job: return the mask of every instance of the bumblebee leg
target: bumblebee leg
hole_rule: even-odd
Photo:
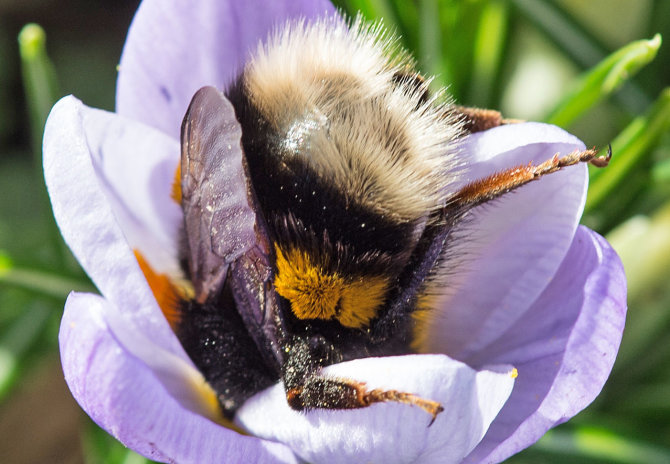
[[[365,383],[347,379],[335,379],[314,375],[307,378],[304,384],[287,390],[286,394],[289,405],[296,410],[323,409],[357,409],[367,407],[375,403],[388,402],[397,402],[417,406],[431,415],[432,419],[429,425],[433,423],[439,413],[444,410],[440,403],[421,398],[413,394],[394,390],[384,390],[378,389],[368,390]]]
[[[505,123],[500,112],[494,110],[460,106],[454,106],[452,109],[453,113],[459,116],[463,122],[463,128],[469,133],[480,132],[495,127],[499,126]]]
[[[472,107],[459,106],[457,105],[451,108],[450,114],[454,114],[460,117],[463,123],[463,128],[469,133],[473,133],[482,131],[502,125],[515,124],[523,120],[503,118],[500,112],[495,110]]]
[[[581,163],[588,163],[598,167],[606,167],[611,159],[611,147],[609,147],[606,155],[600,157],[598,151],[594,149],[575,151],[563,156],[555,155],[545,162],[535,165],[531,163],[514,167],[491,175],[467,184],[453,197],[449,201],[448,208],[468,209],[501,196],[532,181],[537,180],[544,176],[558,171],[565,167]]]
[[[424,399],[413,394],[399,391],[378,389],[368,390],[365,383],[347,379],[326,377],[320,374],[321,367],[342,361],[336,349],[321,336],[307,338],[297,338],[290,344],[287,358],[282,370],[282,376],[285,387],[287,400],[290,407],[296,410],[325,409],[357,409],[367,407],[375,403],[386,402],[397,402],[420,407],[432,416],[432,423],[443,408],[438,402]]]

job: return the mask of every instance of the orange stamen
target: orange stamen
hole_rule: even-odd
[[[176,203],[181,204],[182,200],[181,177],[181,164],[179,163],[176,170],[172,185],[171,197]]]
[[[169,324],[174,330],[181,321],[181,315],[179,307],[180,293],[176,286],[170,280],[167,275],[156,273],[143,256],[139,250],[134,250],[135,256],[142,271],[157,302]]]

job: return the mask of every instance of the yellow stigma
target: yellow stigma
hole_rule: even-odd
[[[293,248],[285,252],[275,243],[276,257],[276,274],[274,283],[277,293],[289,301],[293,312],[299,319],[307,319],[338,320],[344,327],[359,328],[367,325],[375,316],[384,299],[388,287],[387,279],[381,276],[369,276],[354,278],[341,276],[337,273],[329,273],[315,262],[306,252]]]

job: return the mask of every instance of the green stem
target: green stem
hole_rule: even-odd
[[[55,274],[29,269],[23,269],[12,267],[6,267],[0,266],[0,284],[6,284],[22,288],[47,296],[64,300],[70,292],[74,291],[83,292],[96,292],[95,288],[89,284],[83,281],[60,276]]]
[[[46,48],[46,35],[43,29],[37,24],[26,24],[18,35],[19,49],[21,60],[23,80],[28,106],[32,144],[39,166],[41,166],[41,153],[43,129],[48,115],[58,97],[59,93],[54,68],[47,55]]]
[[[591,183],[584,212],[591,212],[605,201],[631,174],[640,164],[651,155],[652,150],[661,136],[670,129],[670,88],[666,88],[661,94],[648,113],[644,116],[639,117],[632,121],[612,142],[612,149],[616,159],[605,169],[596,172],[591,177]]]
[[[43,184],[42,153],[42,142],[45,124],[49,113],[58,98],[60,93],[53,64],[48,57],[46,49],[46,35],[43,29],[37,24],[26,24],[18,35],[19,52],[21,60],[21,68],[28,109],[32,148],[36,172],[35,177],[37,182],[41,184],[40,192],[43,206],[40,212],[44,215],[45,227],[49,232],[50,242],[55,260],[55,267],[60,269],[71,266],[69,258],[69,254],[62,241],[59,230],[56,226],[51,213],[51,207],[46,189]]]

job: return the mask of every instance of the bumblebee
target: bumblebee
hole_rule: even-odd
[[[250,396],[280,381],[284,384],[288,404],[295,410],[360,408],[387,401],[406,403],[426,410],[434,420],[444,406],[410,392],[371,390],[355,379],[331,378],[321,374],[322,367],[357,358],[414,353],[418,313],[431,310],[426,297],[449,285],[447,276],[453,232],[467,217],[469,211],[539,177],[580,162],[607,163],[591,149],[535,165],[522,166],[462,185],[459,141],[468,133],[505,123],[497,112],[456,107],[440,93],[432,94],[406,54],[380,27],[328,18],[311,23],[289,22],[257,49],[236,81],[223,93],[212,87],[201,88],[194,96],[182,124],[181,197],[184,219],[181,255],[184,270],[193,285],[193,297],[181,300],[174,328],[184,348],[216,393],[225,416],[229,419]]]

